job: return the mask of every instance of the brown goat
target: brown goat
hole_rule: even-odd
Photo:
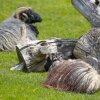
[[[97,71],[98,67],[98,63],[100,63],[96,60],[98,59],[93,58],[89,58],[91,57],[81,60],[80,59],[74,60],[70,60],[72,59],[66,60],[56,61],[53,63],[49,72],[49,74],[45,82],[44,81],[44,86],[48,87],[49,88],[53,88],[64,91],[71,91],[83,93],[93,93],[97,91],[99,88],[100,90],[100,78],[99,71]]]

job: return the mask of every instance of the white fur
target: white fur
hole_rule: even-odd
[[[91,3],[95,3],[95,0],[90,0]]]

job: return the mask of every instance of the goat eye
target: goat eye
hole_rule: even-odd
[[[99,5],[99,1],[97,0],[95,0],[95,4],[98,5]]]

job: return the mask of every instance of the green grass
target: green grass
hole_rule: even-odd
[[[74,8],[71,4],[70,0],[25,0],[0,0],[0,21],[2,21],[12,15],[12,14],[15,10],[17,8],[21,6],[30,6],[42,16],[43,20],[42,22],[37,24],[37,26],[40,32],[39,37],[39,39],[46,39],[51,37],[66,38],[79,38],[79,37],[90,29],[90,25],[87,22]],[[43,82],[46,78],[48,73],[25,73],[21,71],[10,71],[9,68],[18,63],[18,60],[15,52],[0,52],[0,100],[96,100],[100,100],[100,92],[98,92],[92,95],[84,94],[73,93],[57,91],[58,90],[44,88],[42,85]]]

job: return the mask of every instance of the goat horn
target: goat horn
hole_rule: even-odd
[[[19,18],[19,14],[22,12],[26,11],[33,8],[30,7],[21,7],[17,9],[15,15],[16,13],[16,18]]]
[[[28,17],[27,14],[24,13],[21,15],[25,16],[25,17],[27,21]]]

